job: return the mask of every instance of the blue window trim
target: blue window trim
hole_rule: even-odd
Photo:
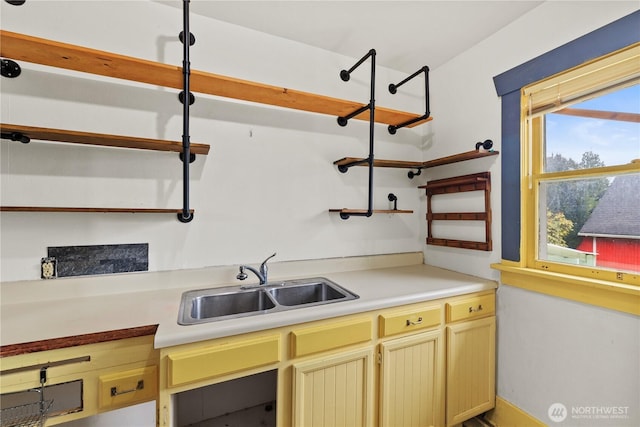
[[[498,95],[502,97],[502,123],[501,128],[502,144],[501,155],[502,175],[501,179],[502,193],[501,213],[502,217],[502,259],[516,262],[520,261],[521,194],[520,189],[520,91],[522,87],[599,57],[623,48],[640,41],[640,11],[636,11],[607,25],[494,77],[494,83]]]

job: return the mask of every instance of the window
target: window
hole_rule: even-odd
[[[616,53],[637,51],[640,41],[640,10],[621,18],[493,77],[496,91],[501,98],[502,119],[501,128],[501,262],[491,265],[500,272],[501,283],[537,292],[640,316],[640,275],[618,265],[588,266],[587,262],[604,262],[602,236],[596,236],[596,246],[577,248],[583,252],[600,253],[599,260],[587,260],[589,254],[584,254],[581,265],[549,259],[549,252],[543,253],[540,260],[540,246],[544,251],[549,243],[549,230],[562,224],[560,217],[552,218],[547,222],[537,220],[539,211],[546,213],[538,208],[541,194],[546,204],[553,195],[554,186],[581,180],[588,186],[605,177],[608,185],[615,179],[638,174],[639,163],[612,164],[605,154],[612,150],[599,150],[606,166],[588,168],[571,179],[566,174],[573,173],[574,167],[564,172],[544,168],[547,163],[552,167],[553,159],[546,163],[546,155],[552,156],[559,148],[560,138],[552,135],[553,115],[563,108],[578,108],[579,104],[634,85],[633,78],[639,75],[640,61],[638,57],[617,66],[621,59]],[[572,158],[579,164],[582,160],[582,154],[594,146],[583,147],[576,144],[580,152],[571,156],[565,151],[565,157]],[[577,231],[586,239],[596,234],[588,222]],[[596,107],[587,104],[587,109],[616,111],[619,107]],[[616,262],[631,263],[618,254]],[[532,97],[522,97],[524,87]],[[538,236],[548,234],[540,240],[545,244],[539,245]],[[626,196],[640,197],[640,193]],[[610,66],[605,68],[608,58]]]
[[[523,261],[527,268],[587,278],[607,280],[632,285],[640,285],[640,43],[526,87],[522,89],[522,183]]]

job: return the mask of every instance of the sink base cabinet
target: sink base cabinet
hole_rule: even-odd
[[[275,427],[276,421],[277,369],[265,372],[190,390],[178,393],[175,400],[178,426],[216,425],[245,426],[268,426]]]
[[[452,426],[492,408],[495,400],[495,291],[490,291],[288,326],[271,330],[160,349],[159,407],[158,426],[177,427],[183,417],[178,413],[190,407],[185,392],[208,393],[213,400],[230,399],[241,405],[258,385],[243,387],[237,392],[219,390],[239,390],[233,383],[268,373],[276,385],[275,420],[278,427],[343,427]],[[231,388],[224,389],[209,386],[227,382]]]

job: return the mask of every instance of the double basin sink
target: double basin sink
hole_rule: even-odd
[[[326,278],[311,278],[278,282],[259,286],[245,287],[234,286],[188,291],[183,293],[179,311],[178,324],[183,325],[189,325],[250,316],[352,300],[360,297]]]

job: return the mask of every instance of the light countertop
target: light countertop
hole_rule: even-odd
[[[271,268],[270,281],[299,277],[326,277],[361,297],[355,300],[188,326],[182,326],[177,323],[181,294],[187,290],[218,286],[238,285],[237,281],[228,279],[230,275],[237,273],[237,267],[229,266],[218,270],[179,273],[173,272],[134,274],[124,278],[98,278],[28,282],[14,282],[2,284],[0,312],[0,342],[2,346],[150,325],[158,325],[155,337],[155,347],[159,348],[318,320],[493,289],[497,288],[497,282],[417,263],[417,254],[407,254],[403,256],[378,256],[358,258],[355,263],[341,259],[333,263],[329,260],[309,264],[290,262]],[[135,283],[137,288],[131,289],[131,283]],[[29,298],[25,293],[36,295]]]

